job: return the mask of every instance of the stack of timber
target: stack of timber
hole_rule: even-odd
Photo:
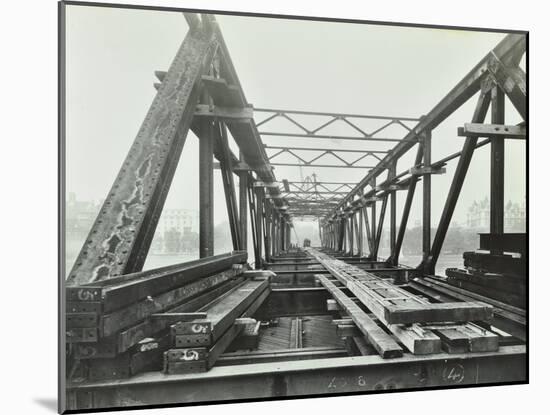
[[[205,313],[205,318],[179,322],[171,326],[171,348],[164,353],[164,372],[168,374],[205,372],[212,368],[222,353],[242,334],[253,337],[259,328],[258,322],[251,318],[269,295],[269,272],[251,272],[252,276],[208,305],[200,310]],[[254,344],[248,344],[249,349]]]
[[[162,370],[163,351],[170,347],[170,326],[178,322],[207,317],[200,309],[210,303],[245,280],[247,274],[245,266],[247,258],[246,252],[233,252],[176,265],[99,280],[83,285],[66,286],[66,330],[69,378],[75,381],[80,379],[101,380],[128,377],[147,370]]]
[[[462,302],[430,303],[427,299],[415,295],[395,285],[390,282],[342,261],[337,260],[310,248],[309,253],[319,261],[330,273],[332,278],[322,275],[317,276],[318,280],[330,293],[347,319],[348,333],[353,337],[360,337],[382,357],[391,358],[403,356],[403,347],[414,354],[426,354],[439,353],[442,349],[449,353],[496,351],[499,347],[498,335],[473,322],[489,321],[493,316],[493,306],[474,301]]]
[[[526,234],[504,234],[500,235],[480,234],[480,251],[463,253],[465,269],[450,268],[446,270],[447,282],[451,285],[520,308],[525,308],[527,295],[526,284]]]

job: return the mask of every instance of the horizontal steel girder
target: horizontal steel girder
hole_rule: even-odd
[[[414,388],[455,387],[496,383],[523,383],[527,382],[526,363],[526,346],[502,346],[498,352],[455,354],[444,353],[426,356],[417,356],[406,354],[402,357],[389,361],[376,355],[254,364],[235,366],[215,367],[205,373],[167,376],[159,372],[145,373],[126,380],[89,383],[69,386],[69,409],[96,409],[120,406],[153,405],[175,403],[190,403],[280,397],[292,397],[308,395],[329,395],[387,390],[403,390]]]

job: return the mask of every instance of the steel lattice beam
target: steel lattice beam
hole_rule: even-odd
[[[458,108],[480,90],[481,82],[489,74],[489,67],[494,61],[494,57],[498,58],[504,65],[508,65],[511,60],[519,61],[518,57],[525,51],[526,43],[526,36],[519,34],[509,34],[488,54],[422,119],[418,123],[392,150],[382,161],[365,176],[341,203],[340,207],[350,200],[361,191],[375,178],[388,168],[392,161],[398,159],[414,146],[417,141],[417,137],[425,131],[431,131]],[[522,94],[520,92],[513,95],[515,97]],[[518,87],[513,90],[518,92]]]

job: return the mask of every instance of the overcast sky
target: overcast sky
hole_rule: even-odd
[[[248,101],[256,107],[417,117],[427,113],[479,60],[503,38],[504,34],[352,24],[243,17],[217,16]],[[154,71],[167,69],[187,31],[186,21],[181,13],[78,6],[67,6],[67,192],[76,192],[80,200],[104,199],[154,97]],[[198,209],[198,141],[190,132],[165,207]],[[489,146],[476,151],[453,220],[460,223],[465,221],[467,208],[476,200],[484,198],[489,193]],[[506,144],[505,198],[519,203],[525,199],[525,146],[523,142],[509,139]],[[456,128],[471,120],[475,97],[433,132],[433,161],[460,149],[464,139],[456,136]],[[361,169],[308,168],[276,167],[276,179],[296,180],[315,172],[319,180],[358,182],[367,172]],[[372,144],[362,142],[264,137],[264,144],[360,149],[388,149],[396,143]],[[453,174],[447,174],[433,178],[433,227],[437,224]],[[215,223],[226,220],[225,204],[219,172],[215,172]],[[420,192],[417,192],[409,224],[421,219]],[[401,138],[406,134],[404,129],[395,127],[378,136]],[[398,163],[398,173],[411,166],[415,154],[409,154]],[[521,120],[508,102],[506,123],[513,124]],[[349,128],[335,124],[326,132],[353,135]],[[297,131],[290,127],[273,123],[273,128]],[[373,129],[378,123],[362,123],[363,128]],[[399,194],[398,209],[404,200],[404,194]],[[453,162],[446,167],[452,172],[457,163]],[[366,159],[365,165],[375,164],[373,159]],[[321,118],[310,120],[310,124],[320,123]],[[264,114],[257,114],[257,122],[264,118]]]

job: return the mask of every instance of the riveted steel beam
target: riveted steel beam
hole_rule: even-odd
[[[201,77],[208,69],[218,48],[218,38],[215,33],[205,29],[190,31],[185,38],[168,70],[129,152],[114,182],[67,279],[67,285],[80,285],[132,272],[140,271],[144,263],[192,120],[199,97]]]

